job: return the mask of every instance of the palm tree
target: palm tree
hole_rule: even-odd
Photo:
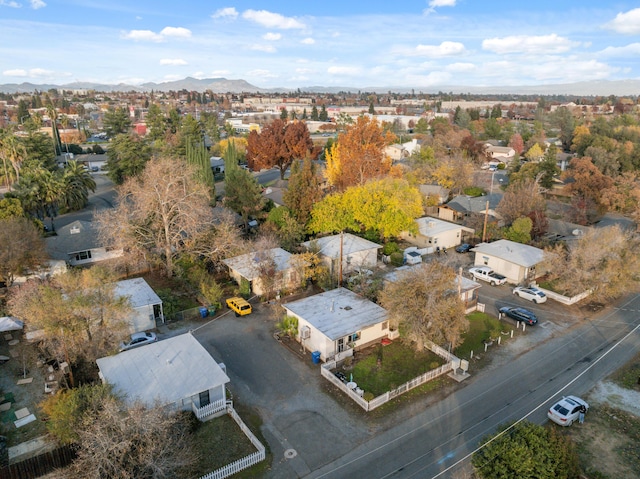
[[[26,150],[24,145],[11,131],[2,131],[0,134],[0,156],[3,162],[4,175],[6,185],[10,188],[14,180],[19,182],[20,176],[20,170],[23,162],[26,156]],[[14,171],[10,171],[7,164],[10,163]]]
[[[62,173],[62,179],[64,186],[64,191],[60,203],[63,208],[71,211],[80,209],[86,206],[88,202],[88,193],[90,189],[94,193],[97,185],[89,172],[85,167],[74,160],[68,162]]]
[[[60,173],[50,171],[41,167],[36,167],[25,172],[16,185],[16,195],[21,201],[24,210],[28,213],[42,221],[48,216],[51,221],[51,229],[54,230],[54,219],[58,213],[60,201],[64,194],[64,184]]]

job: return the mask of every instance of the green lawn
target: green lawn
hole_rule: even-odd
[[[454,354],[460,358],[468,358],[472,350],[477,353],[484,351],[484,341],[488,340],[491,338],[496,338],[503,332],[509,332],[515,328],[507,323],[502,322],[495,317],[485,313],[476,311],[468,315],[469,325],[469,329],[463,336],[463,343],[454,350]]]
[[[444,360],[427,350],[418,352],[398,340],[386,346],[381,346],[366,357],[358,358],[351,371],[346,371],[347,377],[351,380],[351,373],[359,388],[371,393],[376,397],[426,372],[436,368],[444,364]],[[379,355],[381,358],[380,365],[377,364]]]

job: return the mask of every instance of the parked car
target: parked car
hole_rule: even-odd
[[[236,317],[251,314],[252,310],[251,304],[244,299],[240,297],[233,297],[226,300],[227,307],[235,312]]]
[[[535,303],[543,303],[547,301],[547,297],[545,293],[539,289],[534,287],[522,287],[518,286],[513,289],[513,294],[518,296],[521,298],[526,299]]]
[[[561,426],[570,426],[573,422],[579,418],[580,409],[584,406],[585,410],[588,411],[589,407],[588,403],[581,399],[575,396],[566,396],[554,404],[549,410],[547,414],[548,418]]]
[[[467,253],[474,247],[470,244],[465,243],[461,244],[455,248],[455,251],[459,253]]]
[[[503,307],[499,309],[499,312],[515,320],[524,322],[529,325],[533,325],[537,324],[538,320],[536,315],[532,312],[524,308],[516,307]]]
[[[124,351],[139,347],[157,341],[157,337],[155,333],[151,332],[139,332],[131,335],[130,340],[126,342],[122,342],[120,346],[120,352]]]

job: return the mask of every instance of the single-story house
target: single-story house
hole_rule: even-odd
[[[434,184],[425,184],[418,187],[421,194],[426,198],[435,198],[438,202],[438,204],[443,204],[449,199],[450,189],[444,187],[440,185]]]
[[[423,217],[415,220],[418,227],[417,234],[406,232],[401,233],[401,238],[414,245],[420,248],[453,248],[464,242],[465,232],[467,237],[474,235],[474,230],[455,223],[451,223],[437,218],[429,217]]]
[[[212,156],[211,158],[210,156],[210,165],[213,173],[216,174],[223,173],[225,170],[225,166],[224,159],[221,157]]]
[[[86,265],[101,261],[117,258],[123,255],[122,249],[112,249],[104,247],[99,240],[98,235],[96,230],[90,221],[77,220],[67,225],[61,227],[56,230],[57,235],[48,237],[45,240],[46,250],[51,258],[66,261],[69,265],[74,266]]]
[[[378,250],[383,247],[378,244],[349,233],[344,233],[336,235],[324,237],[302,243],[307,250],[312,250],[317,251],[319,255],[328,267],[332,275],[339,275],[340,267],[342,263],[342,274],[345,275],[363,269],[372,269],[376,267]]]
[[[470,251],[475,253],[474,265],[479,266],[489,266],[496,272],[506,277],[508,282],[514,284],[518,284],[530,282],[536,279],[536,265],[542,261],[544,257],[544,252],[542,249],[508,240],[503,239],[489,243],[480,243]]]
[[[230,276],[240,285],[243,280],[249,281],[253,293],[260,296],[269,293],[297,288],[301,283],[300,275],[291,260],[292,255],[281,248],[275,248],[259,252],[253,252],[223,260],[224,264],[228,266]]]
[[[209,413],[224,412],[226,404],[226,392],[225,385],[230,381],[225,371],[191,333],[186,333],[110,356],[97,359],[99,375],[103,382],[111,384],[117,393],[123,394],[129,404],[139,401],[148,406],[160,405],[176,410],[192,410],[200,417]]]
[[[485,143],[487,153],[491,158],[491,159],[506,163],[508,163],[516,156],[516,151],[512,147],[504,146],[497,146],[490,143]]]
[[[484,214],[488,211],[489,216],[497,219],[501,219],[500,215],[495,210],[502,199],[503,193],[489,193],[491,194],[475,197],[464,195],[458,195],[444,205],[441,205],[438,209],[438,215],[440,219],[453,222],[462,221],[464,217],[476,214]],[[487,201],[488,203],[488,210],[487,209]]]
[[[132,315],[129,319],[129,325],[131,333],[146,331],[156,328],[156,317],[164,321],[162,301],[154,291],[143,278],[135,278],[133,279],[119,281],[115,284],[115,288],[114,292],[117,297],[124,297],[128,298],[134,311]]]
[[[475,311],[477,309],[478,295],[478,291],[482,285],[474,280],[457,274],[452,289],[457,290],[461,300],[462,300],[465,305],[465,312],[468,313]],[[422,266],[414,266],[404,265],[406,266],[399,267],[385,275],[383,280],[386,282],[393,282],[397,280],[399,276],[409,271],[414,267],[424,267]]]
[[[350,349],[356,350],[376,342],[388,336],[389,330],[386,310],[369,300],[345,288],[340,287],[329,291],[288,303],[282,305],[288,315],[298,319],[298,332],[296,338],[306,350],[320,352],[320,359],[324,361]]]
[[[421,146],[417,139],[412,139],[411,141],[404,143],[396,143],[389,145],[384,149],[384,153],[390,158],[395,161],[398,161],[402,159],[411,156],[415,152],[420,151]]]

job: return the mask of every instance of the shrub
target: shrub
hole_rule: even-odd
[[[400,251],[399,245],[395,242],[391,241],[384,244],[383,249],[382,251],[384,256],[389,256],[392,254]]]
[[[470,187],[463,190],[464,194],[468,196],[475,197],[481,196],[484,192],[484,191],[481,187],[473,186],[475,187]]]
[[[404,257],[402,253],[400,252],[395,252],[390,255],[390,261],[393,266],[397,266],[398,267],[403,265],[404,263]]]

